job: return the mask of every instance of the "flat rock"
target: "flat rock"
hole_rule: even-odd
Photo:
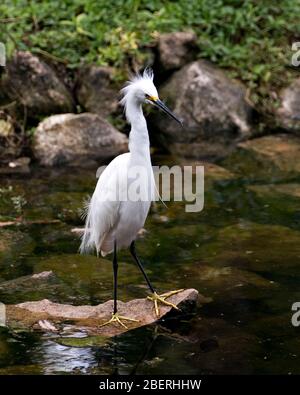
[[[101,324],[110,319],[113,307],[113,301],[111,300],[96,306],[76,306],[54,303],[46,299],[35,302],[28,302],[6,306],[7,316],[7,326],[15,326],[30,327],[38,329],[53,328],[57,329],[62,324],[66,322],[74,324],[73,325],[87,332],[110,337],[117,335],[131,329],[154,323],[157,319],[153,307],[153,303],[146,299],[137,299],[124,303],[118,300],[118,309],[120,314],[136,319],[140,322],[136,323],[128,323],[128,329],[114,324],[107,326],[100,327]],[[206,303],[207,299],[200,296],[195,289],[187,289],[175,295],[171,296],[168,300],[178,306],[182,310],[189,309],[196,304],[198,300],[202,303]],[[160,319],[168,313],[172,308],[168,306],[160,306]],[[42,325],[38,324],[41,320]]]
[[[33,147],[33,151],[34,155],[42,165],[50,166],[73,163],[78,163],[93,159],[98,160],[102,162],[127,150],[127,137],[118,131],[110,124],[98,115],[90,113],[83,113],[79,114],[68,114],[54,115],[46,119],[39,124],[34,136]]]
[[[207,159],[224,157],[230,153],[240,141],[247,139],[252,135],[252,108],[245,98],[246,90],[243,85],[227,77],[225,73],[207,61],[200,60],[188,64],[173,74],[160,91],[160,95],[179,118],[183,119],[183,127],[170,118],[156,112],[151,118],[153,125],[159,133],[153,135],[168,151],[175,155],[200,159]]]

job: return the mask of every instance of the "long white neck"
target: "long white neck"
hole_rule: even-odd
[[[126,116],[128,120],[131,125],[131,129],[129,137],[129,151],[135,156],[141,155],[145,158],[150,158],[150,144],[147,126],[146,120],[143,113],[142,106],[133,96],[128,101],[126,105]]]

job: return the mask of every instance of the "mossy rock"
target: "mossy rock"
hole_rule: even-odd
[[[52,270],[58,278],[71,287],[75,295],[74,304],[93,303],[99,303],[112,298],[113,280],[113,272],[111,260],[89,255],[85,256],[78,254],[63,254],[45,258],[39,258],[34,266],[35,273]],[[144,284],[143,278],[138,268],[134,263],[130,264],[124,262],[120,260],[119,265],[118,279],[119,285],[119,297],[123,300],[129,300],[133,295],[133,291],[135,284]]]
[[[300,138],[292,135],[271,135],[253,139],[239,144],[236,150],[219,164],[239,175],[239,176],[248,180],[256,180],[271,182],[282,180],[291,180],[300,178]]]
[[[56,277],[52,271],[25,276],[0,283],[0,299],[3,303],[12,304],[28,301],[34,301],[46,298],[50,299],[55,302],[61,302],[63,303],[72,302],[74,299],[72,288]]]
[[[11,264],[13,260],[17,258],[22,254],[23,256],[32,252],[35,246],[34,242],[29,235],[17,230],[7,229],[3,228],[2,230],[0,227],[0,271],[6,263]]]
[[[234,266],[245,269],[273,274],[282,272],[294,274],[294,270],[299,267],[300,247],[300,232],[296,231],[284,226],[274,225],[265,225],[248,222],[239,222],[241,223],[226,227],[217,232],[215,240],[202,247],[202,252],[203,262],[220,266]]]
[[[235,299],[254,300],[263,298],[268,296],[277,290],[279,285],[253,272],[230,266],[218,267],[206,265],[198,263],[186,265],[182,271],[182,287],[195,286],[208,296],[212,297],[214,301],[230,301]]]
[[[300,183],[283,183],[281,184],[273,184],[255,185],[251,185],[247,188],[255,192],[258,196],[273,200],[278,194],[280,198],[286,198],[295,199],[299,199],[298,202],[300,203]]]

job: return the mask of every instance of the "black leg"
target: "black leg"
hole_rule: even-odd
[[[153,294],[155,292],[154,288],[153,288],[147,275],[145,272],[143,267],[136,253],[135,242],[136,241],[132,241],[131,245],[130,246],[130,251],[135,261],[139,267],[147,283],[147,284]]]
[[[117,312],[117,277],[118,269],[117,254],[117,250],[116,241],[114,241],[114,246],[113,261],[113,265],[114,283],[114,303],[113,314],[116,314]]]

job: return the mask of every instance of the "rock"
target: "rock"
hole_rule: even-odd
[[[14,133],[14,128],[13,123],[8,120],[2,119],[0,119],[0,136],[3,137],[8,137]]]
[[[82,218],[83,210],[87,197],[86,193],[75,192],[71,192],[59,191],[50,193],[46,196],[42,196],[41,198],[37,199],[37,203],[39,204],[39,208],[47,209],[47,207],[51,207],[52,211],[52,216],[60,219],[61,221],[69,223],[80,223]]]
[[[76,293],[76,304],[89,304],[92,299],[94,303],[100,303],[111,298],[112,292],[112,264],[110,260],[90,255],[84,256],[79,254],[63,253],[59,255],[53,255],[45,259],[41,259],[35,264],[34,271],[39,272],[53,270],[59,279],[72,288],[73,292],[72,294]],[[119,295],[122,300],[127,301],[135,297],[143,297],[148,292],[147,287],[141,276],[139,269],[130,260],[122,261],[120,263],[120,268],[118,276],[119,286]],[[59,240],[51,240],[48,236],[43,245],[51,244],[58,244]],[[76,237],[74,246],[72,250],[75,252],[79,245],[78,239]],[[74,241],[70,240],[71,248]],[[55,237],[59,238],[59,234]]]
[[[40,273],[21,277],[0,283],[0,301],[7,303],[17,303],[26,300],[38,300],[42,298],[50,298],[55,301],[59,301],[72,302],[72,291],[69,287],[56,277],[52,271],[45,271]]]
[[[0,254],[1,264],[0,271],[1,273],[6,270],[6,262],[9,266],[21,253],[24,255],[30,252],[34,249],[34,243],[32,239],[26,234],[19,231],[15,231],[6,229],[0,229]]]
[[[166,71],[171,70],[178,69],[182,67],[186,64],[193,60],[196,54],[197,46],[197,36],[192,32],[176,32],[172,33],[167,33],[159,35],[158,46],[158,53],[160,66]]]
[[[74,108],[74,103],[70,92],[58,77],[53,69],[36,56],[26,51],[17,51],[7,65],[7,73],[4,79],[4,84],[11,100],[16,100],[27,109],[29,115],[35,118],[41,115],[48,115],[56,113],[72,112]]]
[[[1,74],[1,69],[0,72],[0,105],[6,105],[9,100],[9,98],[7,96],[5,87],[3,81],[3,74]]]
[[[51,116],[40,123],[34,135],[33,150],[34,155],[42,165],[51,166],[72,163],[81,163],[90,159],[99,160],[102,162],[127,150],[127,140],[126,136],[116,130],[113,126],[96,114],[86,113],[80,114],[64,114]]]
[[[28,157],[21,157],[19,158],[14,160],[9,163],[9,167],[12,168],[28,167],[31,161],[32,160]]]
[[[172,326],[172,320],[166,321],[163,326],[156,326],[153,332],[151,340],[146,343],[149,345],[145,356],[135,366],[134,374],[151,375],[159,374],[163,371],[165,375],[187,374],[191,375],[236,374],[250,374],[255,372],[253,365],[253,358],[262,352],[261,339],[254,335],[255,331],[249,331],[246,325],[234,325],[234,319],[229,312],[230,320],[218,318],[223,310],[221,306],[217,308],[212,304],[205,309],[205,314],[201,313],[188,320],[175,321]],[[138,342],[133,332],[132,337],[126,335],[127,347],[135,346]],[[245,311],[249,306],[243,304],[244,308],[237,317],[243,320]],[[176,359],[170,356],[170,350],[176,350]],[[228,309],[232,313],[236,306],[231,304]],[[184,361],[184,365],[178,364],[178,360]],[[256,322],[252,315],[251,317],[254,323]],[[141,348],[144,348],[141,340]]]
[[[212,296],[215,302],[221,301],[223,302],[228,301],[230,302],[235,299],[244,300],[255,300],[270,294],[270,291],[278,289],[278,284],[250,271],[244,270],[231,266],[218,267],[206,265],[202,263],[196,263],[191,267],[189,266],[183,269],[183,274],[186,271],[184,278],[183,284],[190,284],[195,282],[199,288],[205,291],[208,295]]]
[[[203,166],[204,168],[204,172],[205,182],[210,181],[214,182],[215,181],[227,181],[232,180],[236,178],[236,175],[225,168],[216,164],[211,162],[201,161],[197,161],[193,160],[183,159],[181,163],[179,164],[182,166],[192,166],[192,170],[194,175],[196,173],[195,170],[197,166]]]
[[[18,230],[14,230],[0,227],[0,263],[1,261],[0,270],[0,277],[5,280],[11,278],[11,274],[13,270],[14,276],[23,276],[25,268],[24,267],[24,258],[31,254],[35,247],[35,242],[29,235]]]
[[[74,234],[79,236],[80,237],[82,236],[84,232],[84,228],[83,227],[81,228],[76,228],[78,227],[74,228],[71,229],[71,233],[75,233]]]
[[[135,318],[138,322],[128,324],[128,329],[119,325],[99,326],[111,317],[113,306],[113,301],[111,300],[96,306],[76,306],[54,303],[46,299],[35,302],[26,302],[15,305],[6,305],[7,319],[7,325],[15,327],[21,324],[24,327],[36,327],[48,330],[51,327],[58,328],[61,323],[70,322],[91,334],[96,333],[104,336],[111,337],[119,334],[131,329],[151,324],[158,320],[153,310],[153,303],[145,298],[132,300],[126,303],[118,301],[119,314]],[[200,296],[195,289],[187,289],[175,295],[171,296],[168,300],[184,310],[189,310],[196,305],[199,298],[202,303],[206,303],[206,299]],[[160,318],[166,315],[172,308],[165,305],[160,307]]]
[[[150,261],[161,262],[160,266],[149,265],[149,268],[155,277],[155,284],[159,289],[165,286],[170,287],[181,287],[182,279],[182,268],[177,272],[175,268],[179,268],[182,261],[187,262],[192,265],[199,259],[198,251],[203,244],[203,248],[212,239],[216,232],[211,223],[202,223],[199,221],[195,224],[185,223],[184,228],[182,225],[182,220],[187,218],[185,212],[182,218],[179,213],[185,209],[179,210],[177,205],[174,206],[174,210],[171,211],[168,204],[167,218],[168,216],[168,224],[164,226],[158,226],[156,217],[150,216],[147,225],[148,234],[144,239],[140,239],[137,247],[139,255],[146,261]],[[163,270],[164,276],[159,275]]]
[[[104,118],[108,117],[111,113],[115,112],[118,106],[118,90],[113,87],[112,82],[112,69],[107,67],[101,67],[94,65],[89,65],[83,67],[79,70],[77,80],[75,92],[78,103],[82,106],[85,111],[96,113]]]
[[[275,225],[264,225],[245,221],[241,221],[240,223],[225,227],[219,230],[212,241],[211,240],[204,245],[200,245],[198,254],[200,259],[207,264],[218,267],[231,266],[244,270],[260,273],[265,276],[268,272],[273,276],[276,274],[281,274],[294,276],[295,270],[298,270],[299,265],[300,247],[300,232],[289,228],[285,226]],[[259,286],[264,285],[261,281]],[[199,272],[202,270],[199,265]]]
[[[191,320],[188,326],[185,325],[182,330],[185,338],[191,342],[189,349],[190,353],[186,355],[185,359],[190,362],[195,369],[191,374],[249,374],[254,373],[253,362],[253,355],[257,355],[260,350],[259,338],[246,330],[248,328],[241,328],[226,321],[219,318],[215,318],[215,313],[213,317],[209,318],[198,316]],[[162,357],[167,356],[167,348],[164,353],[159,353]],[[175,330],[180,333],[180,328]],[[140,374],[145,373],[141,370]]]
[[[17,157],[21,154],[23,147],[24,140],[23,136],[19,127],[10,115],[6,114],[4,111],[0,111],[0,162],[4,162],[6,163],[11,160]]]
[[[158,132],[152,136],[158,139],[171,153],[183,156],[203,159],[224,157],[234,149],[238,142],[251,136],[251,122],[252,108],[245,99],[246,91],[242,85],[230,79],[221,71],[206,61],[200,60],[187,65],[172,75],[160,91],[161,98],[165,100],[169,106],[183,121],[183,128],[171,118],[155,112],[151,119]]]
[[[300,184],[295,183],[285,184],[273,183],[275,184],[263,184],[247,185],[247,194],[252,203],[248,210],[248,215],[252,220],[275,223],[284,225],[289,224],[290,228],[298,229],[298,225],[297,214],[299,209],[300,195]]]
[[[300,135],[300,78],[298,78],[289,86],[282,91],[280,95],[281,104],[279,108],[276,113],[279,126],[287,131]]]
[[[6,167],[0,167],[0,174],[26,174],[30,173],[30,169],[29,165],[31,160],[27,157],[20,157],[20,158],[10,161]]]
[[[237,150],[220,163],[223,166],[236,173],[241,177],[256,180],[262,180],[270,182],[281,180],[293,179],[299,177],[300,171],[300,138],[296,136],[285,134],[279,135],[271,135],[258,138],[243,142],[238,145]]]
[[[284,195],[281,197],[285,198],[289,197],[294,198],[300,198],[300,184],[296,183],[291,183],[289,184],[279,184],[257,185],[250,185],[249,184],[248,189],[255,192],[258,196],[265,198],[270,199],[274,198],[277,195]]]

